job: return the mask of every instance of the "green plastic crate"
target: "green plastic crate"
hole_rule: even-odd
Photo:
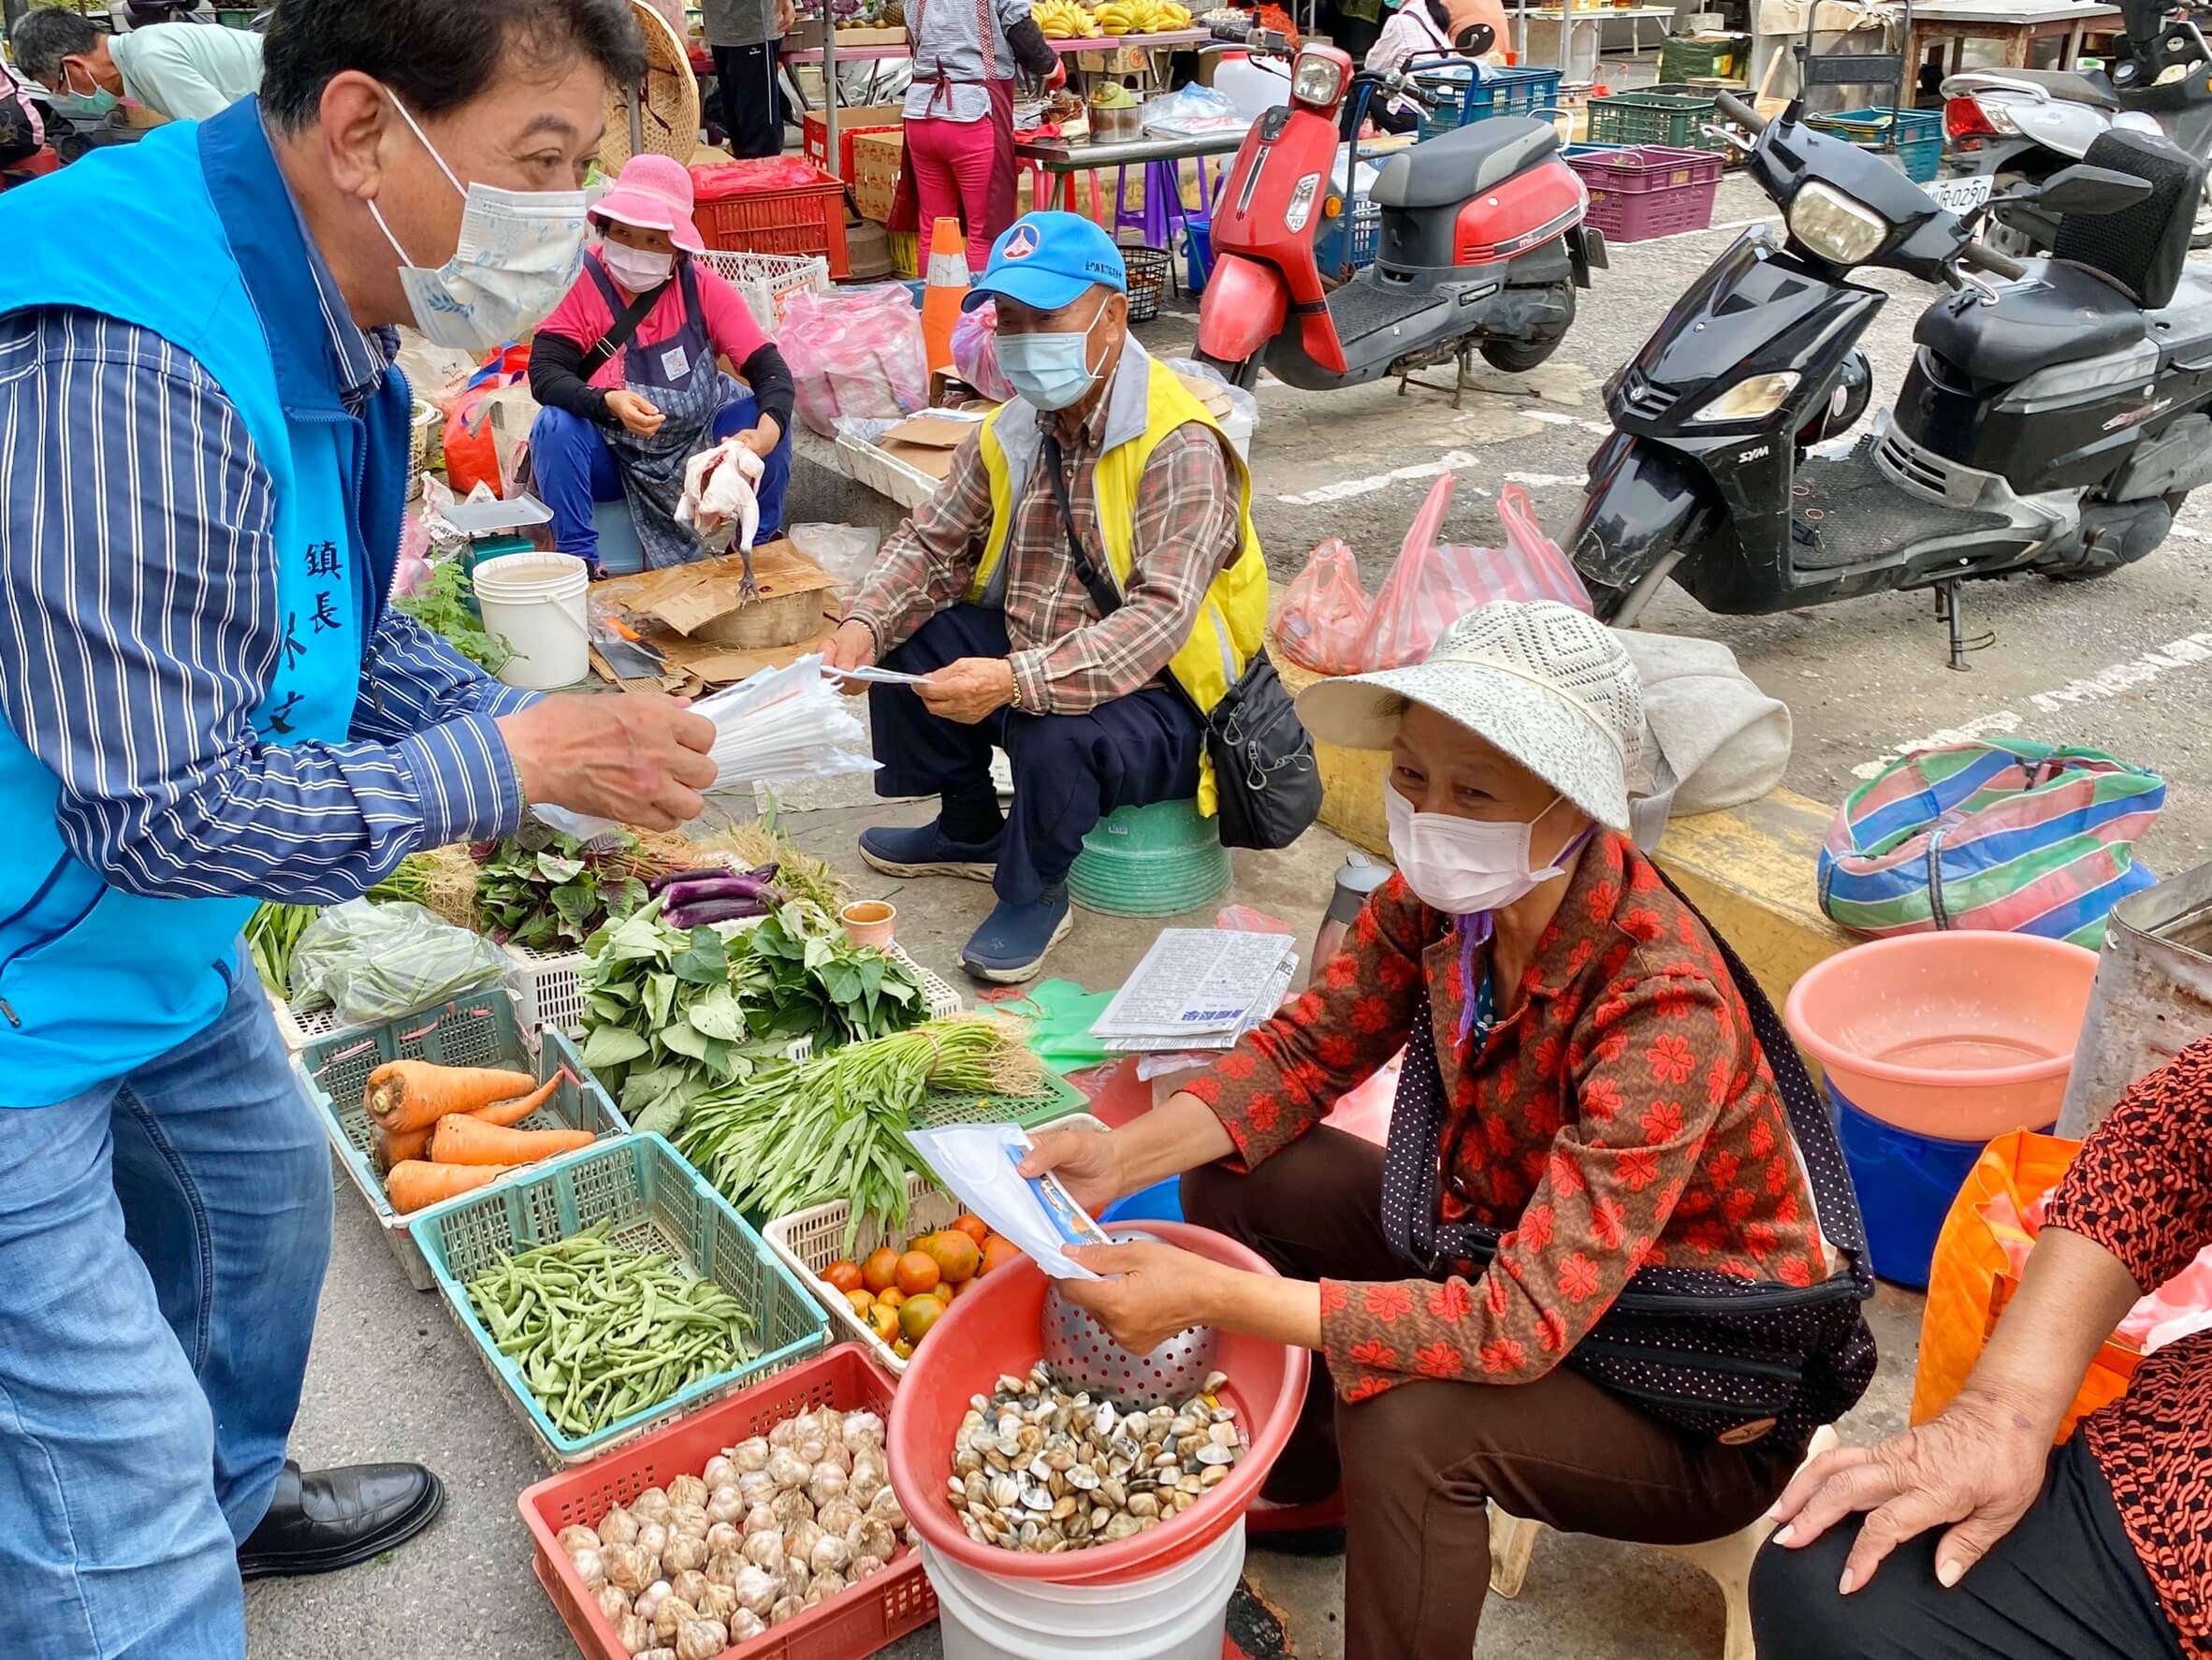
[[[1217,821],[1200,815],[1194,799],[1119,808],[1091,828],[1067,878],[1071,897],[1086,909],[1109,914],[1143,917],[1172,915],[1197,909],[1218,897],[1230,884],[1230,852],[1220,844]]]
[[[1717,102],[1711,94],[1640,92],[1591,99],[1588,108],[1588,142],[1630,145],[1654,144],[1684,149],[1725,151],[1724,140],[1703,129],[1716,122]]]
[[[563,1035],[547,1030],[534,1043],[511,995],[490,987],[376,1027],[354,1028],[308,1043],[295,1062],[341,1165],[380,1224],[386,1241],[415,1289],[428,1291],[435,1285],[431,1271],[409,1231],[410,1218],[395,1214],[371,1159],[371,1126],[363,1100],[368,1077],[379,1066],[396,1059],[422,1059],[447,1066],[499,1068],[529,1073],[540,1083],[564,1069],[571,1079],[517,1128],[587,1129],[602,1139],[629,1133],[629,1123]]]
[[[418,1216],[410,1228],[455,1318],[474,1341],[479,1357],[530,1432],[541,1458],[555,1470],[575,1465],[762,1377],[795,1363],[827,1346],[828,1321],[820,1305],[753,1230],[659,1134],[633,1134],[559,1159]],[[708,1278],[732,1292],[751,1315],[758,1358],[696,1384],[587,1438],[571,1438],[554,1426],[475,1314],[465,1282],[513,1254],[575,1235],[604,1220],[612,1220],[612,1240],[632,1249],[666,1251],[687,1274]]]
[[[1677,81],[1707,77],[1742,80],[1751,56],[1752,41],[1748,36],[1718,40],[1704,40],[1684,36],[1669,36],[1662,43],[1658,78],[1661,82]]]
[[[1011,1122],[1029,1129],[1090,1109],[1090,1099],[1077,1086],[1048,1071],[1041,1092],[1031,1096],[928,1094],[914,1115],[918,1129],[935,1129],[953,1124]]]

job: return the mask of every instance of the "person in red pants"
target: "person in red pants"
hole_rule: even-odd
[[[957,219],[966,232],[968,268],[979,272],[987,265],[993,244],[1016,218],[1016,181],[1012,114],[1013,70],[1017,64],[1054,88],[1065,84],[1065,68],[1031,15],[1030,0],[910,0],[905,10],[913,76],[904,105],[906,157],[888,228],[924,234],[940,216]]]

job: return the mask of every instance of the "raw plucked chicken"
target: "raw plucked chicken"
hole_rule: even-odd
[[[759,525],[757,488],[764,473],[763,459],[735,437],[692,456],[686,468],[684,491],[676,515],[678,523],[690,526],[711,553],[724,555],[735,538],[744,565],[740,597],[748,602],[760,597],[751,559]]]

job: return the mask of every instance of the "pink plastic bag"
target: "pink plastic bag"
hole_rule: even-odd
[[[971,311],[960,313],[953,326],[951,338],[951,350],[954,373],[983,397],[1002,402],[1014,397],[1013,388],[997,368],[995,302],[987,301]]]
[[[839,416],[896,420],[925,406],[928,376],[918,314],[910,292],[901,284],[886,284],[827,294],[801,293],[789,297],[779,333],[779,348],[795,376],[797,412],[810,429],[826,436],[835,436]]]
[[[1500,495],[1499,511],[1509,546],[1503,549],[1446,545],[1436,542],[1455,488],[1455,476],[1441,474],[1407,532],[1398,559],[1377,594],[1356,653],[1356,671],[1366,672],[1420,663],[1451,622],[1482,605],[1500,601],[1555,600],[1589,613],[1591,606],[1586,590],[1562,550],[1542,532],[1522,488],[1509,484]]]
[[[1332,538],[1316,546],[1291,586],[1274,627],[1276,640],[1288,659],[1317,673],[1336,675],[1357,672],[1359,648],[1367,628],[1373,602],[1362,585],[1354,553],[1342,539]]]

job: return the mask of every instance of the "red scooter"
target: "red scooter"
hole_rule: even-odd
[[[1454,405],[1466,386],[1470,353],[1508,372],[1532,370],[1554,352],[1575,316],[1575,287],[1590,287],[1590,270],[1606,264],[1602,234],[1584,224],[1588,194],[1558,154],[1558,135],[1550,121],[1499,116],[1461,126],[1390,157],[1371,192],[1381,211],[1376,258],[1348,283],[1329,291],[1317,260],[1316,235],[1346,207],[1330,185],[1345,99],[1355,97],[1344,134],[1352,148],[1368,96],[1404,93],[1433,106],[1444,101],[1401,74],[1355,73],[1348,55],[1331,46],[1308,46],[1294,59],[1288,101],[1255,122],[1218,196],[1210,226],[1215,266],[1202,293],[1198,354],[1239,386],[1252,386],[1261,364],[1292,387],[1316,390],[1364,384],[1396,372],[1403,389],[1412,371],[1455,359]]]

